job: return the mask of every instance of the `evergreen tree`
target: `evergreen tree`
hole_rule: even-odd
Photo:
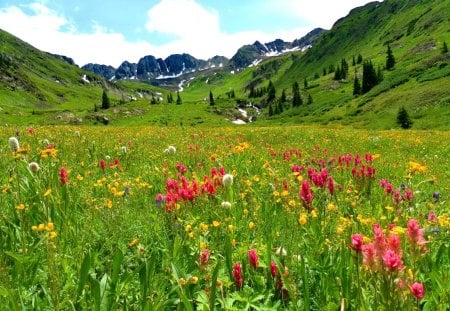
[[[328,74],[333,73],[334,73],[335,69],[335,68],[333,64],[331,64],[330,66],[329,64],[328,73]]]
[[[270,79],[269,84],[267,89],[268,99],[267,97],[268,102],[272,102],[276,97],[276,90],[271,80]]]
[[[447,43],[444,41],[443,46],[441,51],[443,55],[444,54],[448,53],[449,50],[448,49]]]
[[[319,73],[316,72],[314,76],[314,79],[319,79],[320,77]]]
[[[395,65],[395,58],[394,56],[391,48],[389,44],[388,46],[386,60],[386,69],[389,70],[393,69]]]
[[[334,74],[333,80],[339,81],[340,79],[341,81],[341,68],[338,66],[335,71]]]
[[[377,74],[375,70],[371,61],[370,60],[366,60],[363,65],[362,89],[362,93],[367,93],[371,89],[378,83]]]
[[[209,97],[210,105],[213,106],[215,105],[214,97],[212,92],[210,89]]]
[[[167,101],[169,104],[173,103],[173,97],[171,91],[167,96]]]
[[[327,75],[327,71],[326,68],[323,68],[323,76],[326,76]]]
[[[354,96],[361,94],[361,85],[357,76],[356,73],[355,73],[353,89],[353,95],[356,95]]]
[[[413,123],[408,114],[408,113],[404,107],[401,107],[398,112],[397,117],[397,123],[404,129],[410,129]]]
[[[376,78],[377,76],[377,84],[381,82],[382,80],[383,82],[384,77],[382,68],[380,67],[382,66],[378,66],[377,73]]]
[[[308,82],[306,77],[304,80],[304,87],[306,90],[308,86]]]
[[[274,113],[273,109],[272,104],[269,104],[269,113],[268,111],[269,116],[272,116]]]
[[[278,113],[282,113],[284,110],[283,102],[281,101],[282,100],[278,101]]]
[[[313,103],[313,99],[311,95],[312,94],[308,94],[308,98],[307,103],[309,105]]]
[[[294,82],[292,89],[293,90],[293,94],[292,107],[298,107],[302,105],[302,99],[300,95],[300,93],[299,86],[297,82]]]
[[[253,85],[251,87],[250,85],[249,98],[253,98],[257,97],[255,95],[255,89]]]
[[[152,98],[150,104],[153,105],[157,104],[157,100],[156,100],[155,96],[152,95]]]
[[[356,64],[356,60],[354,54],[352,57],[352,66],[355,66]]]
[[[357,60],[357,64],[361,64],[363,62],[363,58],[361,54],[358,54]]]
[[[177,105],[181,105],[182,104],[182,100],[180,96],[179,91],[177,91],[177,98],[176,103]]]
[[[109,98],[105,89],[103,90],[102,99],[102,103],[101,107],[102,109],[106,109],[110,108],[110,102]]]
[[[349,68],[348,64],[344,58],[342,59],[341,60],[341,79],[347,79],[348,73],[348,68]]]
[[[286,93],[284,88],[282,91],[282,93],[280,99],[280,100],[282,103],[286,102]]]

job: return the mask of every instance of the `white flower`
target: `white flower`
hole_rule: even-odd
[[[39,164],[35,162],[30,162],[28,165],[29,169],[34,172],[37,172],[40,168]]]
[[[121,149],[123,153],[127,153],[127,147],[126,146],[122,146]]]
[[[10,147],[13,152],[18,151],[20,148],[19,142],[17,138],[15,137],[10,137],[9,139],[9,143]]]
[[[283,256],[283,257],[287,255],[287,252],[285,248],[284,250],[284,248],[280,246],[280,247],[277,248],[275,252],[275,254],[279,256],[279,255]]]
[[[225,201],[221,203],[221,206],[225,208],[230,208],[231,207],[231,203],[227,201]]]
[[[176,153],[176,149],[175,147],[171,145],[172,146],[170,146],[166,149],[164,150],[164,154],[174,154]]]
[[[233,183],[233,175],[229,174],[225,174],[222,179],[223,185],[226,186],[231,186]]]

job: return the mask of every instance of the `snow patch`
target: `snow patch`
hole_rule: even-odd
[[[261,60],[263,59],[257,59],[253,61],[252,64],[251,64],[247,67],[250,67],[248,68],[256,66],[263,61]]]
[[[223,63],[220,63],[219,66],[221,69],[223,67]]]
[[[91,83],[90,82],[87,78],[86,74],[85,73],[82,77],[82,80],[87,83]]]
[[[234,75],[235,73],[235,71],[233,70],[229,72]]]
[[[183,87],[185,80],[182,80],[178,85],[178,91],[181,92],[185,89]]]
[[[237,119],[231,122],[234,124],[241,125],[246,124],[246,122],[240,119]]]

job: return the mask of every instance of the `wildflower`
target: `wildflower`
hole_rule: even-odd
[[[301,213],[299,218],[299,222],[301,225],[305,225],[307,222],[308,217],[306,213]]]
[[[35,162],[30,162],[28,165],[29,169],[33,172],[37,172],[40,168],[39,164]]]
[[[376,268],[377,264],[377,260],[376,251],[373,243],[369,243],[362,246],[363,260],[363,264],[369,268],[369,269],[373,269]]]
[[[175,154],[176,152],[176,148],[173,146],[169,146],[168,148],[164,150],[164,154]]]
[[[59,176],[59,180],[61,185],[65,185],[69,184],[69,181],[67,169],[64,166],[60,168]]]
[[[230,208],[231,207],[231,203],[227,201],[225,201],[221,203],[221,206],[225,208]]]
[[[413,296],[414,296],[419,300],[423,298],[425,294],[425,291],[423,283],[414,282],[411,286],[409,286],[411,292]]]
[[[102,158],[99,163],[99,167],[103,170],[105,170],[106,164],[104,160]]]
[[[357,253],[361,253],[363,248],[363,235],[359,234],[353,234],[351,237],[352,244],[351,248],[357,252]]]
[[[45,193],[44,192],[44,197],[45,197],[51,194],[52,192],[52,190],[51,189],[47,189]]]
[[[243,284],[243,278],[241,265],[239,263],[235,263],[233,266],[233,275],[235,284],[238,289],[241,289]]]
[[[435,201],[436,204],[438,201],[440,196],[439,192],[435,192],[433,193],[433,197]]]
[[[74,134],[76,137],[80,137],[80,131],[75,131]]]
[[[283,256],[283,257],[287,255],[287,253],[286,249],[280,246],[281,247],[279,247],[275,250],[275,254],[279,256],[279,255]]]
[[[46,224],[45,229],[46,231],[50,231],[54,230],[54,224],[51,222],[50,222]]]
[[[139,239],[135,237],[136,238],[134,238],[128,243],[128,247],[130,247],[130,248],[136,245],[137,245],[137,244],[139,241]]]
[[[57,233],[54,231],[53,231],[49,233],[49,238],[53,239],[57,237]]]
[[[127,147],[126,146],[122,146],[121,149],[122,153],[127,153]]]
[[[256,225],[252,222],[249,222],[248,226],[250,230],[253,230],[255,226]]]
[[[277,267],[274,261],[271,261],[270,266],[271,273],[272,277],[276,277],[277,275]]]
[[[197,284],[198,282],[198,277],[194,276],[191,276],[189,280],[189,282],[193,284]]]
[[[204,248],[201,253],[199,261],[201,265],[205,265],[209,262],[210,252],[207,248]]]
[[[393,250],[389,249],[384,253],[383,257],[382,255],[383,262],[386,266],[387,267],[392,270],[401,270],[404,268],[402,258],[401,260],[401,256],[397,255]]]
[[[233,184],[233,175],[229,174],[225,174],[222,178],[222,182],[224,186],[229,187]]]
[[[22,210],[25,209],[25,205],[24,204],[20,204],[15,207],[17,211],[18,210]]]
[[[424,232],[425,234],[425,229],[419,227],[419,225],[418,221],[414,219],[410,219],[407,224],[407,235],[412,245],[421,245],[426,243],[427,242],[423,236]]]
[[[185,286],[187,282],[186,281],[184,278],[180,278],[179,280],[179,284],[182,286]]]
[[[257,250],[252,249],[248,251],[249,262],[253,268],[257,269],[259,264],[258,261],[258,255],[256,251]]]
[[[313,194],[311,190],[310,186],[307,180],[305,180],[302,182],[302,186],[300,192],[301,199],[305,202],[304,203],[308,205],[311,204],[311,203],[313,199]]]
[[[15,152],[19,150],[20,149],[20,145],[18,139],[15,137],[10,137],[9,140],[9,144],[11,151]]]

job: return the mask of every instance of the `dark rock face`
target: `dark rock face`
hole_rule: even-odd
[[[111,66],[95,64],[90,63],[83,66],[82,69],[95,73],[104,77],[109,80],[113,78],[115,74],[116,69],[115,68]]]
[[[133,63],[129,63],[128,61],[124,61],[119,67],[116,71],[115,74],[116,79],[120,80],[121,79],[129,79],[137,76],[137,64]]]

